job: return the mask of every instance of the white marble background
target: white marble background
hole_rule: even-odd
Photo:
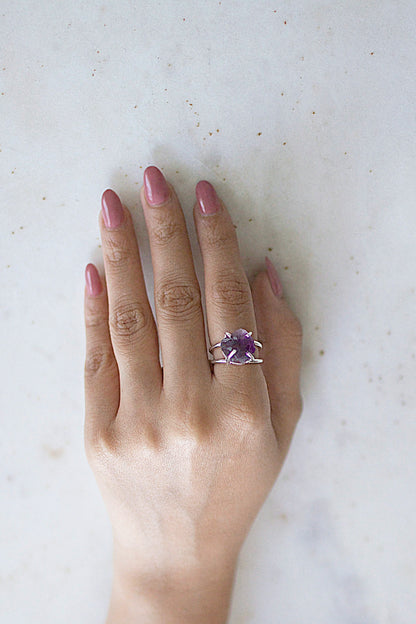
[[[281,274],[286,295],[304,325],[303,415],[282,473],[255,522],[241,554],[229,624],[410,624],[416,614],[415,459],[415,387],[416,189],[415,184],[416,6],[413,0],[183,1],[2,1],[0,9],[1,310],[1,500],[0,619],[2,624],[103,623],[111,586],[111,538],[107,515],[83,453],[83,269],[90,260],[102,267],[97,218],[102,190],[112,186],[133,211],[148,285],[152,291],[151,262],[138,195],[144,167],[155,163],[175,185],[188,220],[199,277],[202,267],[191,215],[196,181],[208,178],[226,200],[237,228],[244,263],[250,277],[261,268],[268,252]]]

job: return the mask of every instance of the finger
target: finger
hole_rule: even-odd
[[[197,202],[194,207],[194,218],[203,260],[205,279],[205,292],[208,330],[211,346],[222,340],[226,331],[231,332],[241,328],[252,333],[252,339],[257,340],[256,322],[250,287],[240,256],[236,232],[230,216],[222,201],[218,197],[212,185],[206,181],[199,181],[196,187]],[[262,375],[259,365],[255,364],[240,365],[217,364],[213,366],[214,375],[219,381],[241,384]],[[212,352],[216,359],[224,359],[221,349],[217,348]],[[262,357],[257,350],[254,355],[257,359]]]
[[[87,264],[85,271],[84,309],[86,340],[86,351],[84,375],[85,397],[85,436],[86,442],[90,441],[111,423],[116,416],[119,404],[119,374],[111,342],[108,323],[108,303],[106,289],[94,264]]]
[[[256,275],[252,285],[252,290],[258,329],[263,341],[262,357],[265,361],[261,365],[267,383],[271,407],[271,416],[277,439],[284,455],[286,454],[296,426],[302,411],[302,398],[300,390],[300,377],[302,350],[302,327],[300,321],[294,314],[282,294],[282,288],[276,270],[266,257],[267,271],[262,271]]]
[[[159,359],[159,348],[156,328],[151,308],[148,300],[135,231],[131,215],[128,209],[122,206],[120,200],[114,191],[107,189],[102,195],[102,210],[99,216],[103,255],[107,284],[109,303],[109,322],[111,339],[120,374],[121,401],[124,405],[137,407],[137,403],[160,392],[162,382],[162,372]]]
[[[155,308],[163,365],[163,385],[166,390],[180,389],[182,393],[184,381],[189,386],[207,381],[211,382],[211,373],[207,353],[204,322],[199,283],[195,271],[184,215],[172,185],[168,184],[158,167],[150,166],[144,171],[144,185],[141,190],[141,197],[149,238],[152,259],[154,278]]]

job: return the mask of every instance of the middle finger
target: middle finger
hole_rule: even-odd
[[[195,271],[190,243],[183,213],[173,187],[166,182],[163,175],[157,167],[151,166],[144,171],[144,185],[140,192],[149,238],[154,278],[154,299],[163,366],[163,388],[179,389],[183,392],[183,384],[191,385],[194,380],[199,386],[205,377],[206,381],[211,380],[211,374],[206,345],[204,321],[199,283]]]

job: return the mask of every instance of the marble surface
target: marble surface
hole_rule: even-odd
[[[225,199],[237,228],[244,264],[250,278],[261,267],[268,252],[281,274],[287,298],[304,325],[303,412],[285,467],[251,530],[241,554],[229,624],[410,624],[416,613],[415,461],[416,277],[415,100],[416,4],[410,1],[187,1],[2,2],[0,14],[1,68],[0,160],[1,164],[1,299],[0,574],[0,619],[2,624],[104,622],[111,582],[111,537],[106,513],[83,451],[83,271],[90,260],[102,267],[97,218],[101,193],[107,186],[116,189],[133,212],[148,285],[152,290],[151,262],[138,195],[144,167],[156,163],[174,185],[186,212],[198,274],[203,278],[191,211],[196,181],[208,178]]]

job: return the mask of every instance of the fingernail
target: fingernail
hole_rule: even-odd
[[[164,204],[169,199],[170,193],[169,187],[161,171],[155,166],[148,166],[144,172],[144,188],[147,201],[151,206],[156,206]]]
[[[221,208],[221,204],[217,194],[212,184],[205,180],[202,180],[197,183],[195,191],[201,214],[204,215],[211,215],[217,213]]]
[[[283,293],[283,288],[276,270],[274,266],[271,262],[267,256],[265,258],[265,262],[270,283],[273,292],[277,298],[281,297]]]
[[[97,269],[94,264],[89,263],[86,267],[85,272],[85,278],[87,289],[88,294],[91,296],[96,296],[101,293],[103,288],[101,280]]]
[[[117,194],[111,189],[107,189],[102,196],[102,209],[103,217],[105,225],[108,229],[113,229],[119,226],[122,222],[124,218],[124,213],[122,205],[120,200]]]

